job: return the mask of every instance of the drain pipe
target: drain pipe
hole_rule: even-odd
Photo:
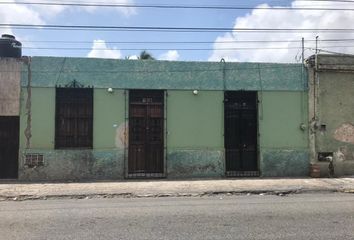
[[[225,63],[226,63],[224,58],[222,58],[220,62],[221,62],[223,67],[222,71],[223,87],[223,91],[227,90],[226,89],[226,74]]]
[[[260,102],[260,114],[259,119],[262,120],[263,120],[263,86],[261,72],[260,64],[259,63],[257,64],[258,68],[258,74],[260,86],[260,100],[257,102]]]

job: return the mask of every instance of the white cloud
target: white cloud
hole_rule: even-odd
[[[243,50],[214,50],[210,56],[208,61],[220,61],[221,57],[228,61],[242,61],[295,62],[295,56],[299,55],[301,51],[301,42],[291,42],[288,40],[299,40],[303,37],[307,40],[314,40],[317,35],[321,39],[354,38],[354,33],[309,32],[301,32],[303,33],[291,32],[282,33],[276,32],[256,32],[251,33],[239,32],[233,31],[217,37],[212,48],[295,48],[297,49],[265,49]],[[252,12],[241,17],[237,17],[235,21],[234,28],[311,28],[315,29],[322,28],[351,28],[354,21],[354,11],[326,11],[286,10],[266,10],[254,9]],[[291,7],[306,7],[341,8],[349,7],[346,3],[322,2],[319,7],[318,2],[310,1],[306,2],[302,1],[293,1]],[[244,43],[240,42],[236,43],[229,41],[241,41],[244,40],[287,40],[287,42],[277,43]],[[339,48],[328,48],[328,50],[349,53],[354,53],[354,48],[343,47]],[[341,43],[332,43],[320,42],[319,48],[331,45],[336,45],[343,46],[349,44]],[[304,47],[315,47],[315,42],[306,42]],[[258,7],[273,8],[266,4],[258,5]],[[314,52],[306,49],[306,54],[309,55]]]
[[[121,58],[122,54],[121,54],[120,50],[119,50],[115,48],[110,48],[107,46],[105,41],[103,40],[97,39],[99,40],[94,40],[93,43],[92,50],[88,53],[87,57],[94,58],[108,58],[117,59]]]
[[[89,12],[93,12],[98,10],[99,9],[113,9],[118,12],[122,14],[127,17],[133,15],[135,15],[137,12],[136,8],[132,7],[110,7],[112,8],[107,7],[101,8],[94,6],[90,7],[86,7],[82,8]],[[95,0],[94,3],[108,4],[125,5],[134,5],[134,0],[109,0],[111,1],[105,0]],[[86,2],[89,3],[91,2]]]
[[[0,9],[0,22],[5,23],[16,23],[23,24],[27,23],[34,24],[43,24],[43,21],[39,13],[23,5],[10,4],[8,5],[2,5]],[[16,2],[12,0],[8,2]]]
[[[8,4],[10,5],[2,5],[0,8],[0,22],[2,23],[6,23],[29,24],[27,23],[34,24],[44,24],[44,20],[41,17],[39,13],[30,8],[26,6],[22,5]],[[0,34],[14,34],[12,29],[9,27],[5,28],[0,29]],[[12,0],[11,0],[8,2],[16,2]],[[21,36],[16,38],[21,39]]]
[[[54,5],[49,6],[47,5],[32,5],[10,4],[5,4],[0,6],[0,22],[5,23],[32,24],[45,24],[47,20],[52,19],[59,14],[66,11],[80,11],[80,9],[88,12],[93,13],[99,10],[106,10],[113,9],[125,16],[128,16],[136,14],[136,8],[128,8],[124,7],[110,8],[88,7],[79,8],[75,8],[66,6]],[[110,1],[106,0],[96,0],[91,3],[105,3],[124,4],[133,5],[135,0],[114,0]],[[12,33],[11,29],[9,27],[2,32]],[[21,0],[10,0],[7,2],[15,3]],[[43,0],[40,2],[48,2],[52,2],[52,0]]]
[[[137,60],[140,58],[136,55],[130,55],[132,56],[128,56],[127,59],[130,60]]]
[[[179,55],[178,51],[174,50],[170,50],[160,55],[158,59],[161,60],[174,61],[178,60],[180,56]]]

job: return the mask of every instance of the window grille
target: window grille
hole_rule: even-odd
[[[55,149],[74,148],[92,148],[93,130],[93,88],[56,88],[56,110],[55,143]]]
[[[29,154],[26,154],[25,157],[25,166],[29,167],[30,168],[41,166],[44,166],[44,159],[43,154],[33,153]]]

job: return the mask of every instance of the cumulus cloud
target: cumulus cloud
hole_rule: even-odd
[[[8,4],[10,5],[3,5],[0,9],[0,22],[3,23],[8,23],[29,24],[27,23],[36,24],[42,24],[45,22],[44,21],[38,12],[26,6],[22,5]],[[0,34],[14,34],[11,28],[7,27],[8,28],[2,28],[0,32]],[[9,2],[15,2],[14,0],[10,0]],[[22,37],[18,37],[19,40]]]
[[[51,19],[61,13],[65,11],[79,11],[80,9],[86,11],[93,13],[100,9],[101,10],[106,10],[110,8],[89,7],[83,8],[75,8],[64,6],[59,6],[51,5],[53,6],[39,5],[29,5],[11,4],[1,5],[0,12],[0,22],[4,23],[33,24],[45,24],[47,20]],[[118,7],[116,8],[111,8],[126,16],[128,16],[136,14],[136,8],[123,8]],[[95,3],[105,3],[126,4],[133,5],[135,0],[114,0],[107,2],[107,0],[96,0]],[[8,28],[2,32],[12,33],[12,29]],[[14,3],[19,2],[19,0],[10,0],[6,2]],[[42,0],[43,3],[48,2],[53,2],[50,0]]]
[[[138,60],[139,58],[139,56],[135,55],[130,55],[132,56],[128,56],[127,59],[130,60]]]
[[[177,50],[170,50],[160,55],[158,58],[160,60],[174,61],[178,60],[180,56]]]
[[[29,8],[29,7],[22,5],[10,4],[8,5],[2,5],[4,6],[0,8],[0,22],[5,23],[18,23],[23,24],[27,23],[36,24],[43,24],[44,22],[39,13],[34,10]],[[16,2],[12,0],[7,2]]]
[[[292,42],[289,40],[300,40],[303,36],[307,40],[314,40],[317,35],[321,39],[331,39],[354,38],[354,33],[328,32],[317,32],[311,31],[299,33],[297,32],[288,32],[284,33],[276,32],[259,32],[247,33],[234,30],[217,37],[213,45],[214,49],[209,57],[209,61],[220,61],[221,57],[228,61],[239,61],[296,62],[295,57],[300,55],[301,49],[301,42]],[[255,9],[250,13],[235,19],[234,28],[309,28],[317,29],[322,28],[351,28],[354,21],[354,11],[329,11],[281,10]],[[291,3],[292,8],[301,7],[345,8],[349,6],[345,3],[323,2],[319,7],[318,2],[310,1],[305,2],[296,0]],[[330,43],[320,42],[319,48],[323,48],[328,50],[347,53],[354,53],[354,48],[345,47],[343,43]],[[269,43],[245,43],[239,42],[235,43],[235,41],[243,41],[247,40],[269,40],[273,41],[282,40],[286,40],[286,42]],[[237,50],[237,48],[286,48],[284,49],[267,49]],[[313,48],[315,45],[314,41],[310,42],[305,42],[305,48]],[[275,6],[270,6],[266,4],[262,4],[257,7],[270,8],[282,8]],[[337,48],[325,48],[330,45],[344,46]],[[305,50],[306,55],[314,54],[312,50]],[[236,50],[214,50],[221,48],[232,48]]]
[[[134,5],[134,0],[109,0],[111,1],[103,0],[97,0],[93,2],[96,3],[107,4],[126,5]],[[135,15],[137,12],[136,8],[132,7],[115,7],[110,9],[113,9],[127,17],[133,15]],[[98,10],[99,8],[95,6],[82,8],[89,12],[93,12]],[[100,8],[103,9],[108,9],[110,8]],[[91,2],[86,2],[89,3]]]
[[[98,39],[93,41],[92,50],[88,53],[87,57],[94,58],[108,58],[117,59],[121,58],[122,54],[121,54],[120,50],[119,50],[115,48],[109,48],[104,40],[102,40]]]

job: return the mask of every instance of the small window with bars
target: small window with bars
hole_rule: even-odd
[[[83,148],[92,148],[93,136],[93,88],[56,88],[56,106],[55,139],[55,148],[58,149]]]
[[[32,168],[42,166],[44,166],[44,159],[43,154],[33,153],[29,154],[26,154],[25,157],[25,163],[24,163],[26,167]]]

